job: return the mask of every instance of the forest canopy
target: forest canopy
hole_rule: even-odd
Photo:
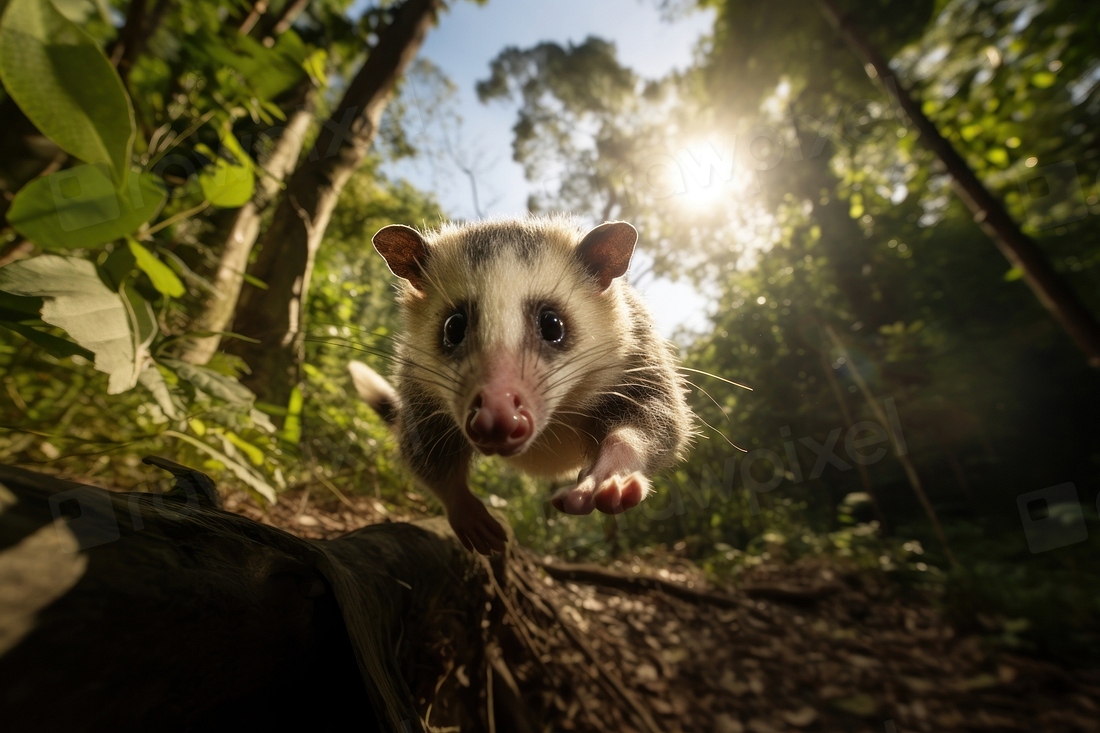
[[[787,3],[750,0],[657,3],[672,23],[700,11],[714,18],[689,67],[650,79],[621,61],[613,37],[503,47],[468,94],[515,113],[512,139],[495,141],[532,183],[528,211],[632,222],[641,234],[631,281],[685,282],[707,297],[706,327],[676,332],[699,433],[684,463],[656,478],[655,496],[620,517],[566,517],[547,503],[555,484],[528,479],[491,460],[479,463],[471,485],[512,522],[518,542],[551,557],[598,560],[633,554],[688,557],[725,585],[763,563],[827,557],[940,593],[945,609],[1002,645],[1083,660],[1100,653],[1097,547],[1100,458],[1100,4],[1075,0],[971,0]],[[428,227],[453,217],[435,193],[390,173],[402,159],[454,165],[456,152],[413,126],[409,89],[430,90],[429,105],[449,111],[454,87],[447,70],[416,54],[459,0],[352,3],[342,0],[0,0],[0,460],[133,489],[154,488],[139,459],[154,453],[200,469],[265,508],[290,495],[371,496],[382,508],[436,509],[401,466],[389,428],[355,396],[346,365],[355,358],[387,374],[400,333],[390,271],[370,246],[373,233],[392,222]],[[480,168],[464,164],[477,211]]]

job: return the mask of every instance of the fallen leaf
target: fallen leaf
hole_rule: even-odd
[[[813,708],[809,706],[805,706],[795,711],[785,712],[781,715],[790,725],[801,728],[806,727],[814,723],[818,717],[817,711]]]
[[[740,721],[726,713],[721,713],[714,718],[714,733],[743,733],[744,727]]]

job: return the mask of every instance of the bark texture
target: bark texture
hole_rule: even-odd
[[[324,125],[306,160],[295,170],[260,242],[261,249],[250,273],[266,285],[266,289],[244,284],[232,330],[258,342],[232,341],[226,349],[242,357],[253,371],[244,381],[263,401],[285,405],[293,385],[297,383],[297,357],[301,346],[302,318],[315,256],[338,198],[349,178],[366,157],[395,84],[415,56],[443,0],[407,0],[394,10],[393,20],[379,36],[379,41],[349,86],[341,102]]]
[[[281,132],[269,158],[263,162],[264,174],[259,180],[254,198],[236,211],[230,223],[222,245],[217,270],[213,279],[215,291],[193,323],[192,331],[205,335],[188,340],[178,357],[193,364],[206,364],[217,350],[221,342],[223,332],[228,330],[239,298],[250,256],[259,235],[263,213],[277,195],[282,184],[297,162],[307,133],[314,118],[314,96],[309,93],[304,106],[294,112]]]
[[[354,729],[410,731],[422,730],[412,690],[421,695],[426,684],[417,677],[439,665],[438,643],[441,633],[473,671],[478,667],[486,611],[489,565],[463,549],[443,519],[368,527],[334,540],[311,542],[214,507],[197,485],[184,478],[165,494],[112,492],[0,466],[0,665],[0,713],[6,731],[161,730],[317,729],[318,721],[348,721]],[[460,691],[441,689],[436,716],[467,730],[476,716],[477,699],[470,714]],[[437,686],[438,670],[429,673],[430,683]]]

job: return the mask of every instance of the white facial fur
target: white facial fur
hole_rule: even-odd
[[[574,250],[585,232],[572,219],[539,219],[481,222],[470,225],[445,225],[440,231],[424,235],[430,253],[424,267],[421,292],[407,282],[401,282],[399,299],[404,321],[401,379],[414,381],[445,404],[458,425],[462,425],[474,395],[488,384],[516,383],[523,391],[535,420],[533,444],[552,421],[569,423],[597,393],[618,382],[631,327],[618,280],[604,291],[578,259]],[[550,304],[564,321],[566,338],[560,348],[540,340],[535,303]],[[462,345],[450,352],[442,346],[444,320],[459,307],[470,310],[469,326]]]

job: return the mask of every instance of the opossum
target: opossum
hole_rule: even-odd
[[[402,457],[414,473],[440,500],[460,541],[483,554],[503,550],[506,532],[468,488],[468,471],[473,454],[498,455],[527,474],[557,477],[577,475],[576,484],[558,492],[551,500],[560,511],[575,514],[622,512],[637,505],[650,491],[650,476],[680,458],[692,434],[692,416],[672,345],[659,335],[641,298],[624,280],[637,240],[637,230],[626,222],[606,222],[585,233],[575,220],[562,217],[530,217],[445,225],[424,234],[403,224],[383,227],[372,242],[400,281],[398,299],[403,332],[396,348],[394,386],[360,361],[348,365],[358,392],[384,418],[395,425]]]

